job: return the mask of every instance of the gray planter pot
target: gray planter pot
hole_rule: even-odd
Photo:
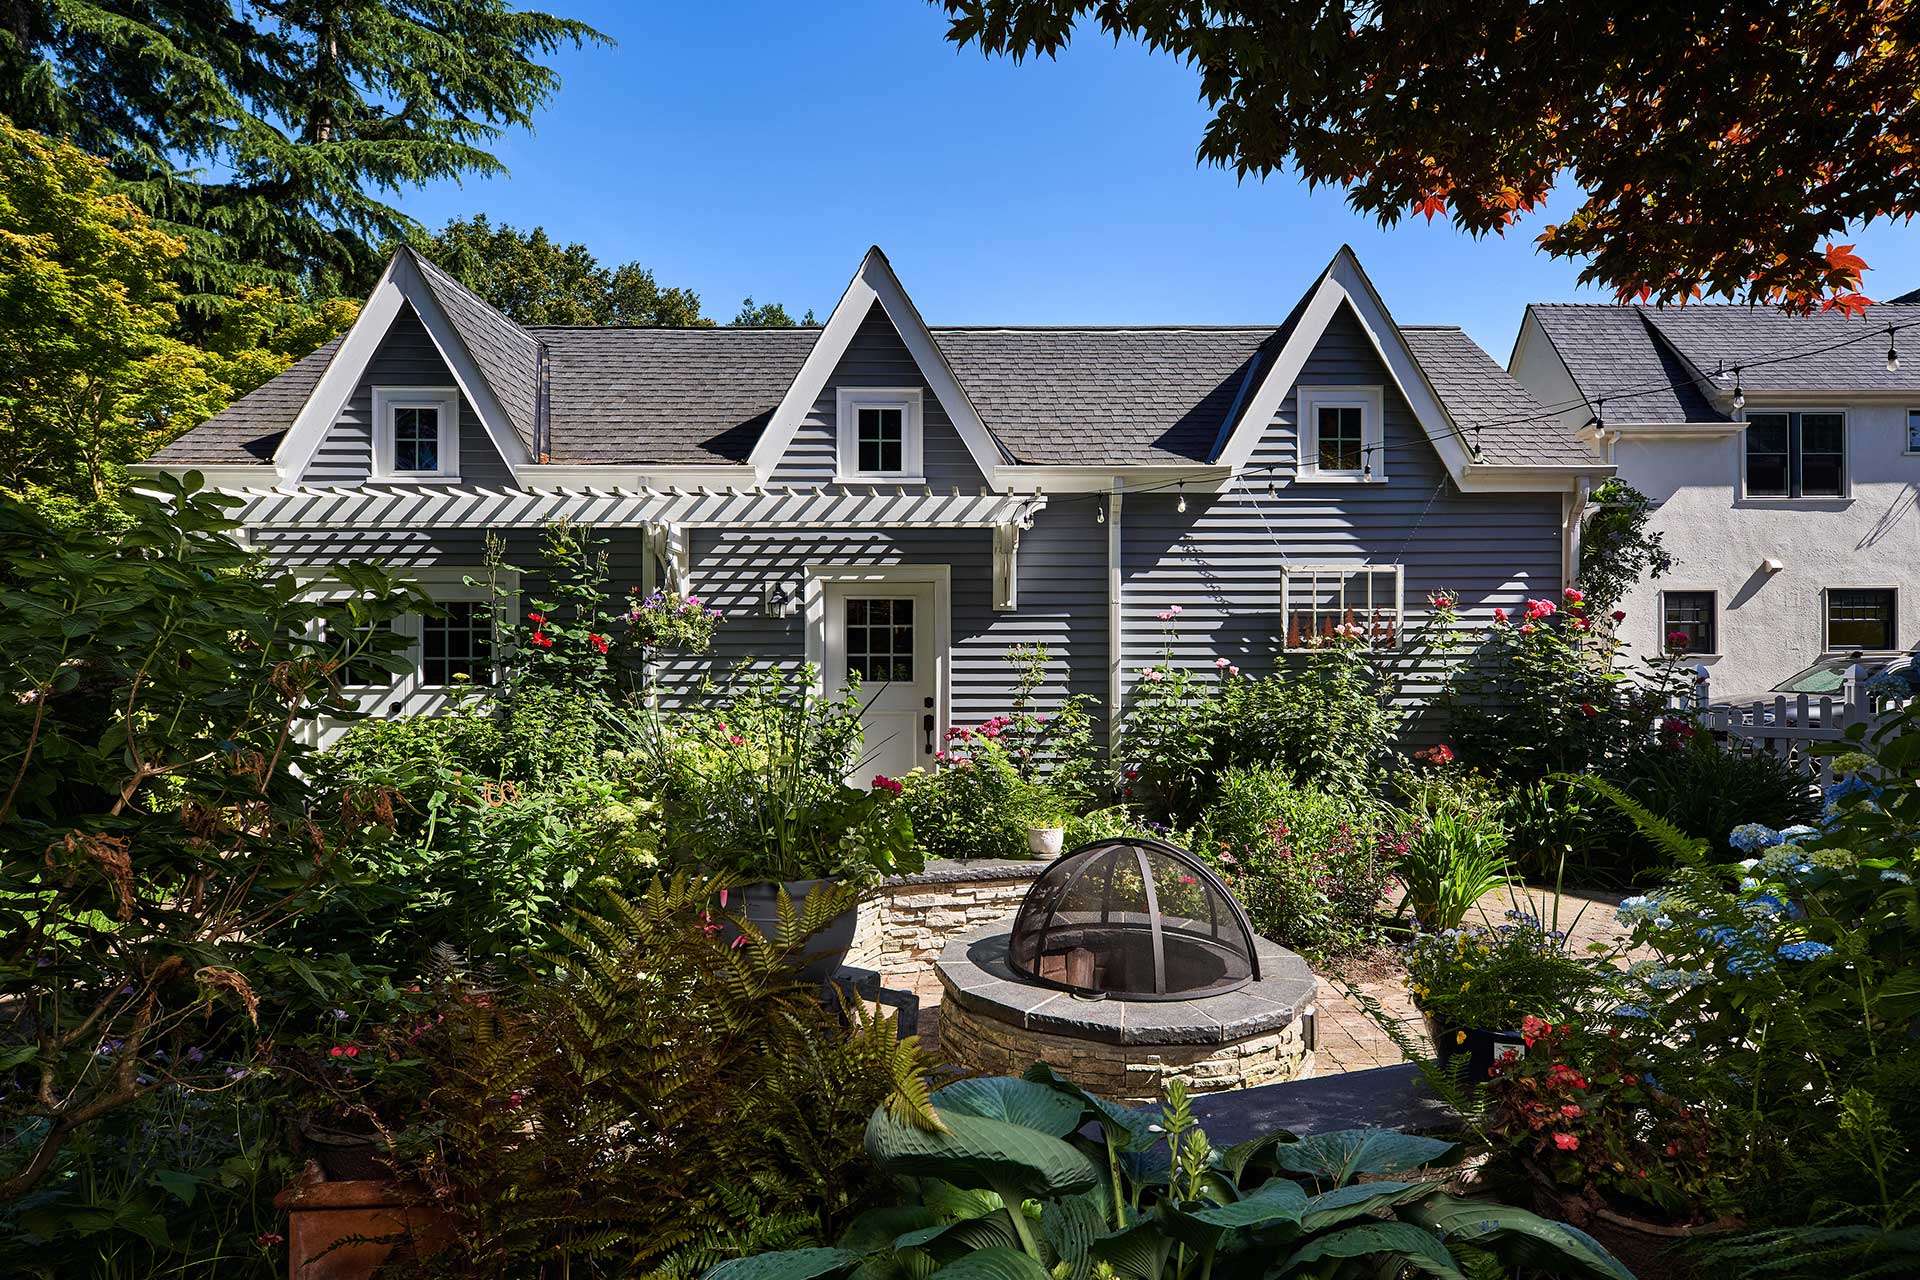
[[[802,979],[816,983],[826,982],[840,969],[852,944],[858,920],[857,903],[833,918],[825,927],[808,937],[803,948],[791,957]],[[779,891],[784,887],[797,912],[804,909],[805,898],[817,887],[830,887],[839,884],[834,878],[785,882],[759,882],[738,887],[732,891],[737,907],[730,903],[728,914],[738,914],[771,940],[777,936]],[[739,932],[728,925],[721,935],[729,942]]]

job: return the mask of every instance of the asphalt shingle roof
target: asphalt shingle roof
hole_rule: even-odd
[[[1896,372],[1886,370],[1887,326],[1920,324],[1920,305],[1879,304],[1868,308],[1864,316],[1848,316],[1838,310],[1799,316],[1770,308],[1698,304],[1680,308],[1645,311],[1648,322],[1704,375],[1722,366],[1742,365],[1741,382],[1746,389],[1766,391],[1920,391],[1920,359],[1904,361]],[[1904,339],[1908,354],[1920,358],[1920,328],[1895,334],[1896,350]],[[1731,388],[1731,376],[1722,379],[1722,386]]]
[[[1618,422],[1689,422],[1728,421],[1728,416],[1712,406],[1707,394],[1694,381],[1697,373],[1653,329],[1642,308],[1604,304],[1535,303],[1529,308],[1591,407],[1605,396],[1604,418]]]
[[[1212,328],[935,328],[931,332],[986,425],[1019,462],[1074,465],[1203,463],[1209,460],[1223,422],[1245,382],[1251,358],[1273,334],[1272,326]]]
[[[1599,457],[1556,422],[1551,412],[1460,329],[1452,326],[1402,326],[1403,335],[1444,407],[1470,443],[1478,443],[1483,461],[1497,465],[1596,464]]]

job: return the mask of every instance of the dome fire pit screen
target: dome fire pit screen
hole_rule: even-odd
[[[1013,972],[1030,981],[1084,995],[1129,1000],[1185,1000],[1233,991],[1261,976],[1248,915],[1215,873],[1192,855],[1168,843],[1144,838],[1101,841],[1063,854],[1039,876],[1024,898],[1009,939],[1007,961]]]

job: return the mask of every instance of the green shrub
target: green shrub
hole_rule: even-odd
[[[1069,819],[1064,830],[1064,849],[1069,850],[1098,841],[1126,838],[1144,838],[1169,839],[1171,833],[1163,826],[1142,821],[1128,806],[1118,805],[1096,809]]]
[[[1013,858],[1028,856],[1027,832],[1030,820],[1043,816],[1036,813],[1036,795],[1047,797],[1045,790],[1023,779],[1013,755],[1002,742],[983,736],[983,731],[956,729],[949,733],[949,748],[939,769],[917,769],[902,779],[901,800],[912,822],[915,839],[926,857],[957,859],[988,857]]]
[[[1790,764],[1768,753],[1730,750],[1678,720],[1675,727],[1631,756],[1611,777],[1635,799],[1688,834],[1708,840],[1717,857],[1734,857],[1727,835],[1741,823],[1756,822],[1778,829],[1811,822],[1819,815],[1819,803],[1810,779]],[[1622,855],[1620,872],[1636,879],[1671,865],[1654,843],[1631,833],[1617,845]]]
[[[1507,851],[1519,875],[1537,883],[1614,887],[1630,883],[1635,875],[1634,841],[1629,825],[1582,788],[1552,778],[1510,791],[1499,815],[1511,834]]]
[[[1196,823],[1216,796],[1215,779],[1234,766],[1278,766],[1310,784],[1365,793],[1375,785],[1402,717],[1392,700],[1393,683],[1376,654],[1361,643],[1338,642],[1293,659],[1287,670],[1259,678],[1245,677],[1221,658],[1211,670],[1196,671],[1176,666],[1171,659],[1147,671],[1135,686],[1123,727],[1121,795],[1153,815],[1177,826]]]
[[[1194,848],[1222,868],[1260,933],[1281,944],[1325,958],[1358,952],[1381,940],[1380,901],[1390,879],[1399,838],[1369,802],[1295,783],[1283,769],[1268,767],[1231,768],[1220,777],[1217,798],[1191,836]]]

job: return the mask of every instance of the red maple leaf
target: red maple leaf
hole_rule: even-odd
[[[1821,311],[1838,309],[1848,316],[1863,315],[1866,309],[1873,304],[1872,300],[1857,292],[1847,292],[1833,295],[1822,301]]]
[[[1444,214],[1447,209],[1447,202],[1444,196],[1438,193],[1429,193],[1412,206],[1414,212],[1424,214],[1430,224],[1435,214]]]
[[[1830,271],[1857,281],[1862,273],[1868,269],[1868,264],[1853,252],[1854,244],[1838,245],[1829,244],[1823,251]]]

